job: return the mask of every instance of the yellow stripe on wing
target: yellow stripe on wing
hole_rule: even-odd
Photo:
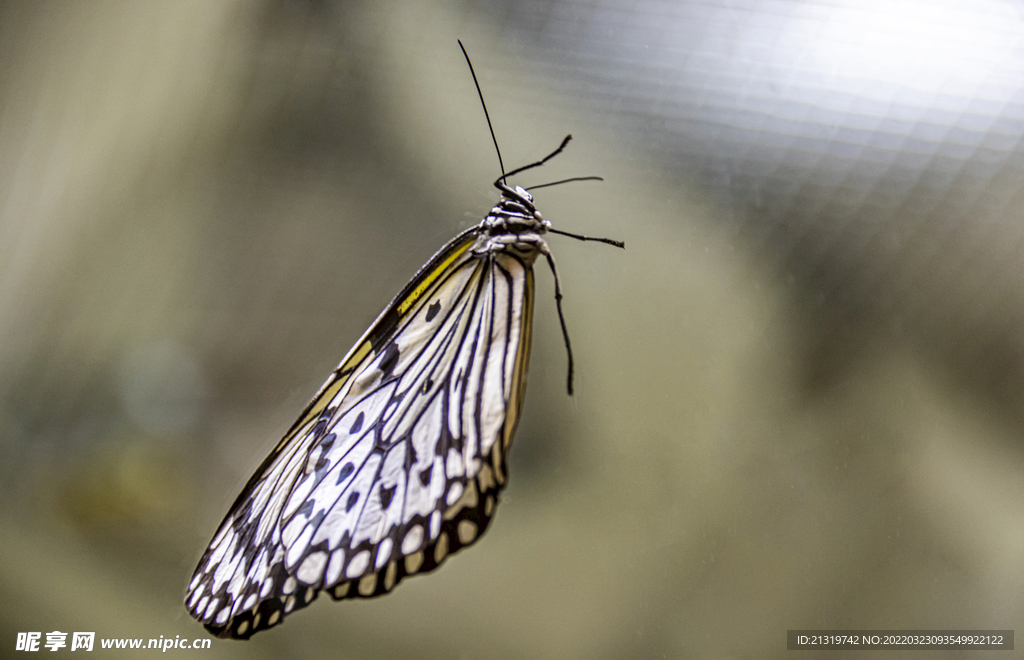
[[[475,236],[457,248],[430,272],[426,274],[413,291],[406,296],[397,307],[397,313],[401,316],[405,314],[419,299],[427,290],[451,265],[458,258],[475,242]]]

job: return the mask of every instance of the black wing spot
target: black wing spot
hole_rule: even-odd
[[[433,466],[431,466],[421,471],[419,477],[421,483],[424,487],[430,484],[431,479]]]
[[[352,462],[347,462],[342,468],[339,474],[336,484],[339,484],[352,474],[354,470],[354,466]]]
[[[350,429],[350,434],[354,434],[360,431],[362,427],[364,420],[364,413],[360,412]]]
[[[351,510],[355,505],[358,501],[359,497],[359,492],[354,492],[350,494],[350,495],[346,504],[346,513],[351,511]]]
[[[302,505],[293,515],[302,515],[309,518],[313,510],[316,502],[312,499],[307,499]]]
[[[424,383],[421,389],[421,394],[427,394],[434,384],[434,382],[429,376]]]
[[[437,315],[440,310],[440,301],[436,301],[428,307],[425,321],[429,322],[433,320]]]
[[[382,505],[382,509],[386,510],[389,506],[393,499],[394,494],[396,490],[396,486],[387,487],[381,486],[380,491],[380,497]]]
[[[392,372],[397,364],[400,354],[399,349],[393,341],[385,350],[381,359],[379,369],[382,373],[382,378],[386,379],[392,376]]]

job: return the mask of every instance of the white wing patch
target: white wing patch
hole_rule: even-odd
[[[487,527],[504,480],[505,451],[518,415],[529,349],[529,321],[532,314],[532,263],[537,250],[493,250],[477,254],[468,250],[457,259],[441,263],[445,247],[420,274],[429,285],[400,322],[381,339],[373,336],[403,299],[397,299],[367,334],[375,346],[352,369],[336,371],[308,410],[320,411],[290,433],[266,460],[235,503],[200,562],[185,598],[190,613],[217,635],[242,638],[281,622],[285,615],[312,602],[323,589],[336,599],[379,596],[410,575],[432,571],[450,554],[474,542]],[[431,279],[430,266],[443,271]]]

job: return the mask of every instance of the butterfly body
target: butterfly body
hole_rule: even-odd
[[[507,455],[523,402],[531,339],[534,284],[532,265],[541,253],[554,265],[544,235],[550,228],[526,190],[497,181],[502,199],[479,224],[457,235],[428,261],[362,336],[243,489],[199,562],[185,598],[190,614],[218,636],[244,638],[274,625],[327,590],[335,599],[378,596],[389,591],[405,577],[434,570],[449,555],[474,542],[488,526],[507,476]]]

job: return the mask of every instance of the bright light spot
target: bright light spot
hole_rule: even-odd
[[[1018,13],[1002,3],[979,1],[958,3],[911,0],[863,0],[851,4],[828,7],[812,4],[807,7],[814,15],[796,19],[815,18],[810,24],[820,28],[809,33],[798,67],[810,67],[830,77],[866,81],[883,88],[892,86],[924,92],[970,95],[992,77],[1008,57],[1016,57],[1024,39],[1024,30]],[[870,87],[862,92],[873,97]]]

